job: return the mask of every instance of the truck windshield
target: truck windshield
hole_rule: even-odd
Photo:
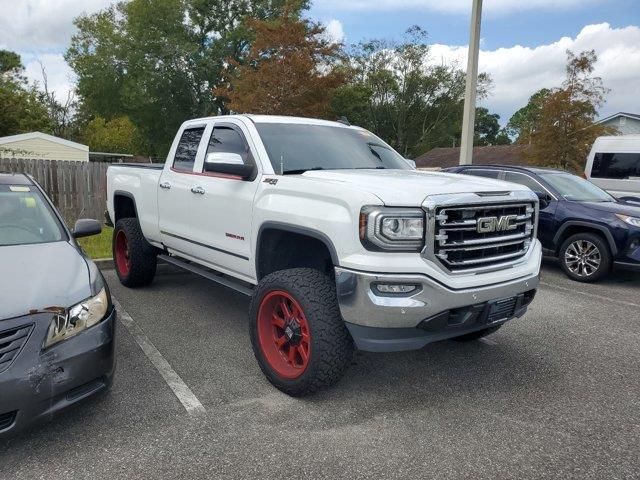
[[[586,180],[574,175],[565,173],[551,173],[547,174],[541,174],[541,177],[557,190],[563,198],[570,201],[585,202],[611,202],[615,201],[613,197],[603,190]]]
[[[256,126],[266,149],[275,172],[279,174],[296,174],[311,170],[366,169],[411,169],[406,160],[375,135],[367,131],[358,129],[320,125],[314,125],[279,123],[257,123]]]
[[[0,246],[31,244],[53,242],[62,240],[65,236],[61,227],[49,206],[36,187],[24,185],[0,185]]]

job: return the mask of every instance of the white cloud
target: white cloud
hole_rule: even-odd
[[[600,112],[601,117],[619,111],[640,112],[640,83],[637,78],[640,71],[640,27],[613,28],[607,23],[585,26],[575,38],[564,37],[553,43],[532,48],[517,45],[512,47],[493,50],[480,50],[479,71],[488,72],[493,79],[493,87],[490,97],[482,102],[491,110],[500,114],[502,122],[506,122],[515,110],[526,104],[530,95],[541,88],[560,86],[565,76],[566,50],[569,49],[577,53],[584,50],[594,49],[599,57],[593,74],[602,77],[605,86],[611,90],[606,98],[607,102]],[[436,44],[432,48],[432,62],[439,63],[444,59],[457,61],[462,68],[466,67],[467,47]]]
[[[62,54],[48,54],[31,55],[29,54],[23,55],[22,60],[25,67],[25,74],[31,81],[38,82],[42,88],[43,82],[42,67],[44,67],[47,77],[47,83],[49,91],[54,92],[59,101],[65,102],[68,93],[72,91],[75,79],[75,75],[69,66],[65,61]]]
[[[342,23],[336,19],[332,19],[325,24],[326,30],[325,34],[329,40],[335,43],[339,43],[345,41],[345,35]]]
[[[0,46],[16,51],[48,51],[61,50],[67,47],[72,34],[75,28],[71,20],[83,13],[92,13],[109,5],[113,0],[0,0]]]
[[[317,0],[313,3],[315,8],[326,10],[399,10],[413,9],[429,10],[447,13],[469,13],[471,9],[471,0],[377,0],[373,1],[367,0]],[[584,8],[585,4],[600,2],[605,0],[483,0],[483,12],[502,14],[531,10],[553,10],[577,7]]]

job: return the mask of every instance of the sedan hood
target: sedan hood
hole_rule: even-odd
[[[51,307],[60,307],[67,308],[90,296],[91,292],[88,267],[84,259],[74,246],[64,241],[50,243],[9,246],[0,246],[0,265],[2,265],[2,275],[0,279],[0,319],[12,318]]]
[[[637,207],[630,204],[618,202],[583,202],[583,205],[586,205],[595,210],[599,210],[604,212],[608,212],[613,214],[617,213],[635,217],[640,218],[640,207]]]
[[[428,195],[459,193],[468,193],[502,191],[527,190],[527,188],[516,184],[478,177],[455,174],[409,170],[345,170],[309,171],[301,175],[305,178],[314,180],[347,184],[352,188],[376,195],[388,206],[419,206]]]

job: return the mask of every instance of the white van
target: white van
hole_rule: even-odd
[[[618,198],[627,197],[640,197],[640,135],[625,135],[623,136],[603,136],[596,139],[587,160],[585,171],[586,178],[593,183]]]

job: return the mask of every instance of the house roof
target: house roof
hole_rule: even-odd
[[[29,133],[21,134],[3,137],[0,137],[0,145],[21,141],[35,139],[41,139],[79,150],[88,152],[89,147],[85,145],[67,140],[54,136],[40,132],[31,132]]]
[[[622,116],[634,119],[640,121],[640,114],[631,113],[627,112],[619,112],[599,120],[596,123],[598,124],[603,123],[615,118]]]
[[[527,146],[523,145],[498,145],[494,146],[482,146],[473,148],[473,164],[479,164],[525,165],[527,164],[522,155]],[[415,160],[417,168],[445,168],[459,165],[460,147],[450,147],[448,148],[435,148],[416,158]]]

